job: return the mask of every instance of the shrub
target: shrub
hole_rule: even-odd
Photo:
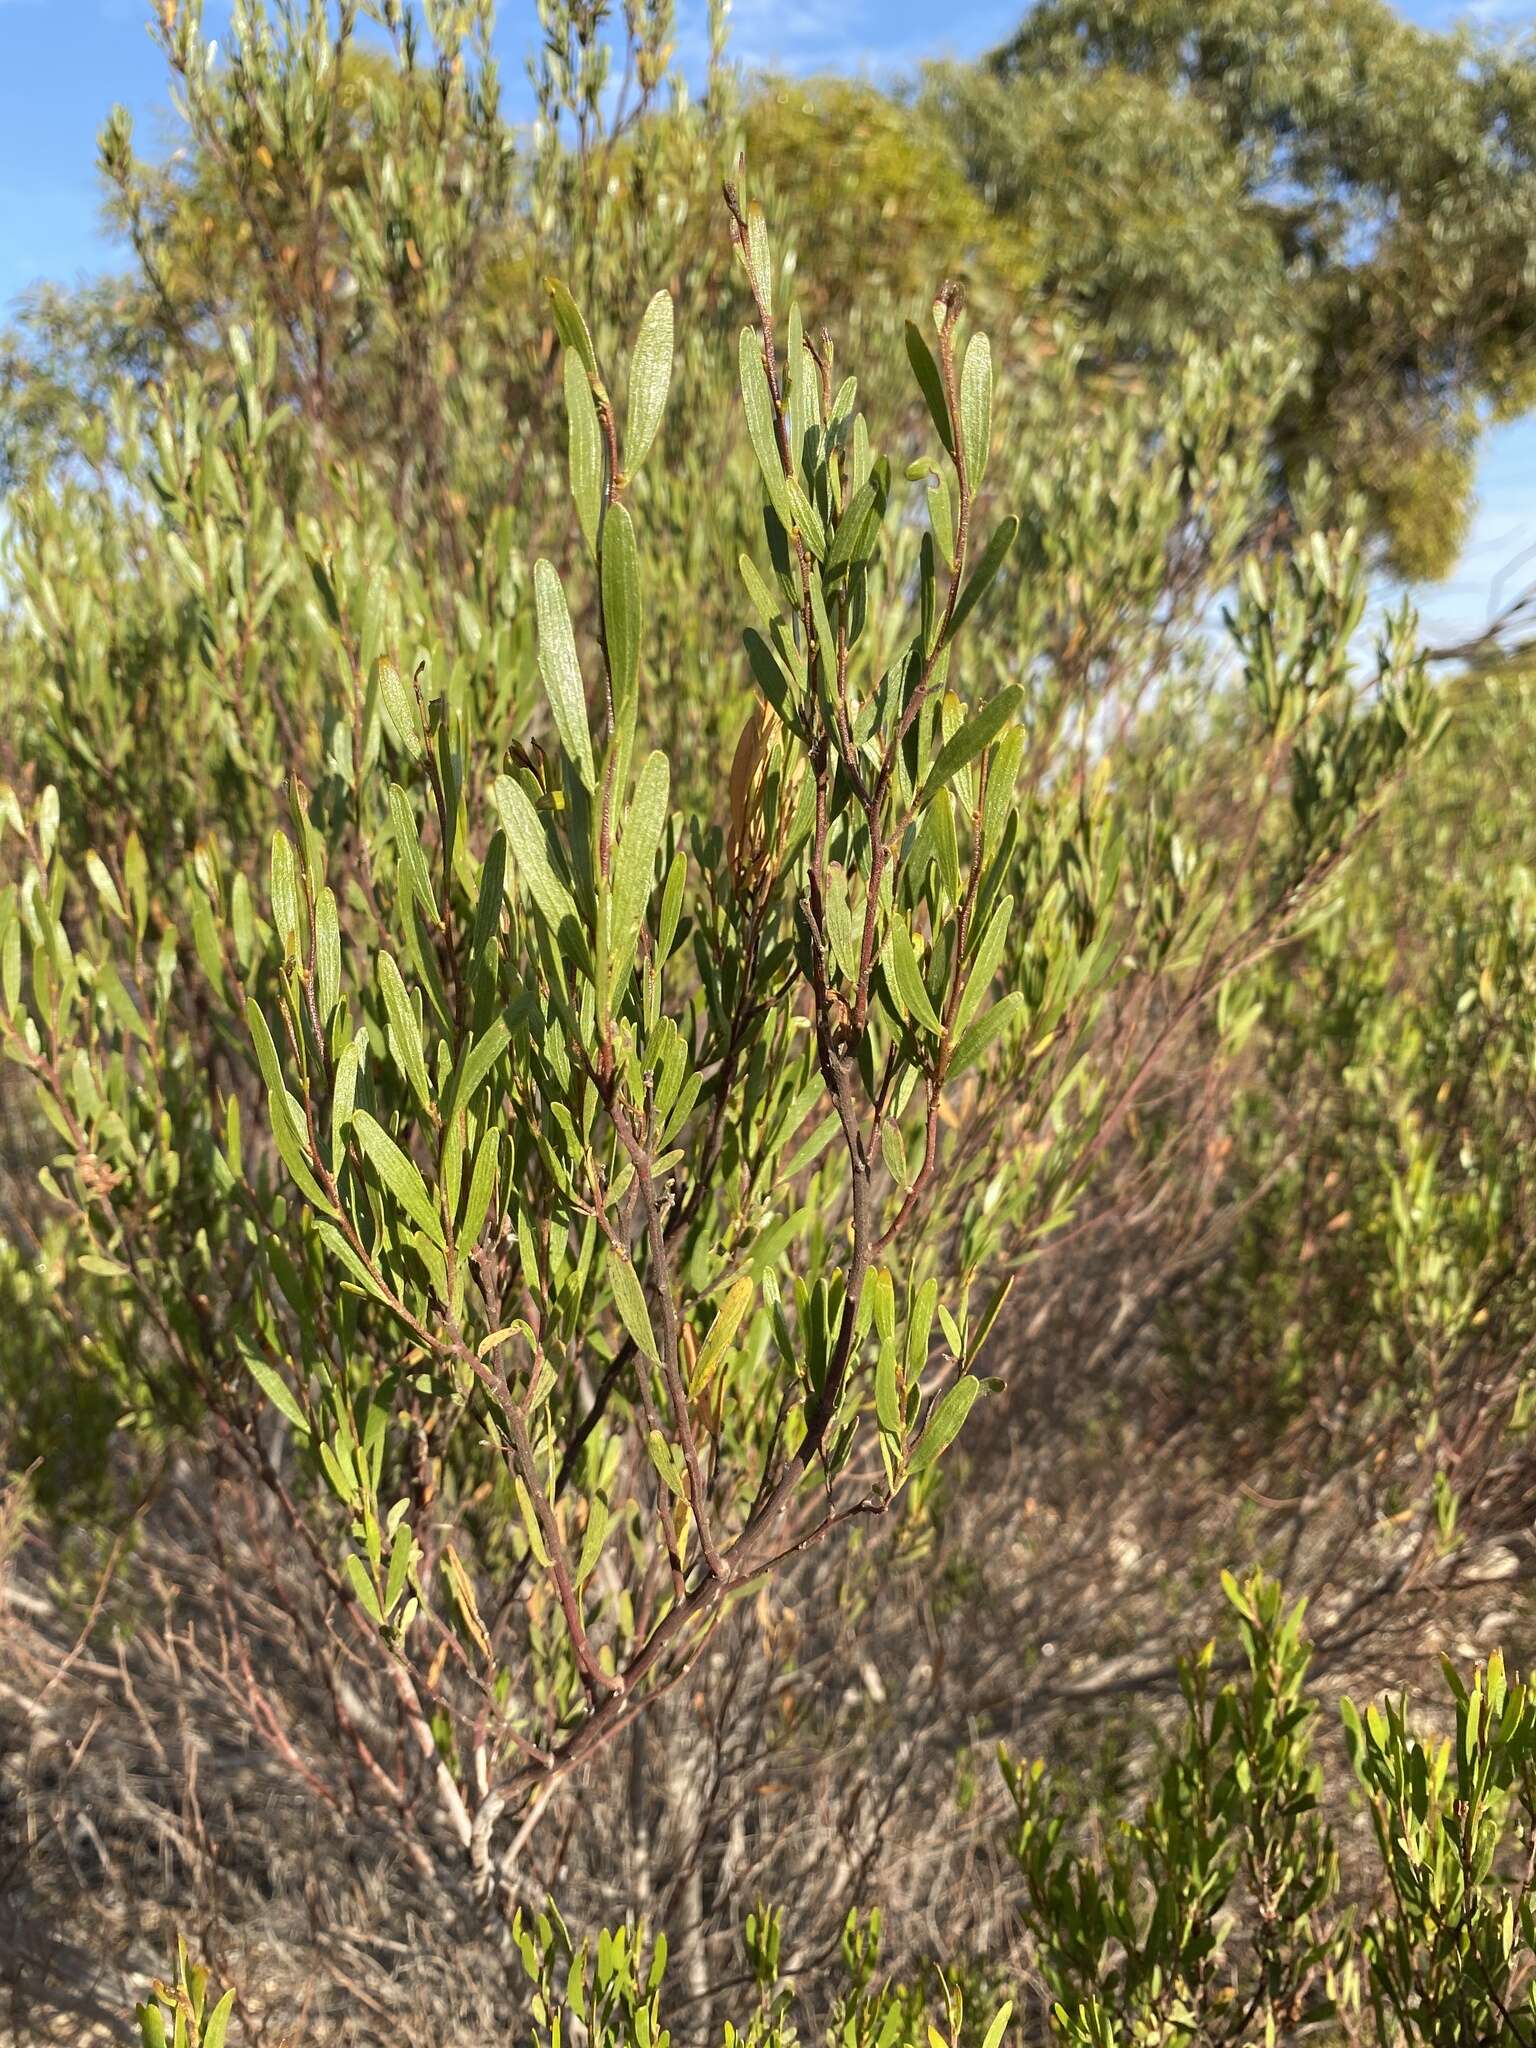
[[[929,523],[918,535],[830,347],[774,320],[766,220],[727,194],[754,315],[738,350],[748,439],[759,470],[766,549],[740,569],[756,621],[743,636],[760,700],[738,740],[724,817],[673,812],[668,759],[635,745],[647,647],[637,478],[663,425],[673,354],[672,301],[658,292],[636,329],[621,412],[575,300],[552,287],[569,411],[569,480],[594,592],[584,660],[562,576],[541,559],[471,667],[402,604],[360,525],[324,553],[291,530],[268,478],[291,427],[270,402],[271,344],[232,338],[239,396],[211,408],[198,379],[162,411],[151,483],[171,513],[185,493],[228,509],[168,534],[151,582],[165,639],[196,630],[230,699],[194,691],[185,711],[223,751],[225,813],[255,819],[263,793],[227,720],[258,669],[268,596],[306,581],[315,595],[305,643],[326,665],[312,787],[296,777],[260,883],[206,839],[184,859],[132,829],[115,842],[52,785],[6,809],[20,868],[4,899],[6,1040],[64,1145],[44,1183],[79,1219],[82,1272],[113,1283],[114,1321],[94,1333],[131,1402],[154,1416],[190,1399],[277,1505],[312,1574],[305,1634],[323,1672],[361,1655],[389,1693],[459,1848],[488,1876],[499,1818],[575,1766],[690,1667],[723,1609],[774,1567],[855,1520],[925,1496],[983,1383],[976,1364],[1001,1302],[996,1255],[1059,1215],[1158,1056],[1243,957],[1294,919],[1432,723],[1420,666],[1400,635],[1369,703],[1352,695],[1342,652],[1359,612],[1349,537],[1269,577],[1250,565],[1236,629],[1249,683],[1244,742],[1258,782],[1245,868],[1234,837],[1196,859],[1172,836],[1123,856],[1127,821],[1102,775],[1074,789],[1023,781],[1022,684],[959,696],[968,631],[1006,563],[1018,520],[981,521],[993,391],[986,337],[959,344],[960,295],[947,287],[906,345],[942,456],[917,462]],[[531,612],[548,736],[513,740],[489,794],[476,776]],[[28,594],[37,629],[75,663],[103,630],[36,564]],[[1114,1023],[1131,976],[1160,1022],[1134,1051]],[[360,1782],[388,1780],[354,1728]],[[276,697],[277,735],[301,707]]]

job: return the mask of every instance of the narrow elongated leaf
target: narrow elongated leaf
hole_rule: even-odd
[[[926,1469],[948,1448],[960,1431],[980,1390],[980,1382],[969,1374],[956,1382],[937,1403],[912,1455],[909,1470],[915,1475]]]
[[[345,1560],[345,1572],[357,1600],[375,1624],[382,1624],[382,1614],[377,1594],[362,1559],[355,1552],[348,1554]]]
[[[610,1251],[608,1263],[616,1308],[625,1329],[643,1355],[653,1362],[658,1362],[659,1355],[651,1321],[640,1282],[633,1265],[628,1259]]]
[[[397,742],[412,759],[420,758],[424,744],[419,712],[413,693],[392,661],[380,658],[377,669],[379,691],[386,716]]]
[[[378,966],[379,981],[387,1016],[389,1042],[392,1056],[423,1110],[430,1113],[432,1098],[418,1020],[399,969],[391,956],[385,953],[380,955]]]
[[[990,446],[993,378],[990,345],[985,334],[975,333],[967,348],[962,370],[960,389],[961,439],[969,484],[973,491],[979,486],[985,474]]]
[[[658,1429],[651,1429],[647,1439],[647,1449],[652,1462],[663,1482],[674,1495],[681,1497],[685,1493],[684,1471],[680,1455]]]
[[[274,832],[271,844],[269,888],[273,923],[286,955],[291,960],[298,961],[301,951],[299,879],[294,846],[281,829]]]
[[[480,1614],[472,1582],[454,1545],[450,1542],[445,1544],[442,1556],[443,1567],[458,1610],[471,1636],[484,1655],[490,1656],[490,1642]]]
[[[589,1501],[587,1522],[575,1572],[575,1582],[579,1586],[585,1583],[597,1566],[610,1523],[610,1512],[607,1504],[600,1494]]]
[[[954,454],[955,445],[947,401],[939,368],[920,329],[909,320],[906,324],[906,343],[908,356],[924,399],[946,452]]]
[[[1012,719],[1023,697],[1021,685],[1008,686],[978,711],[972,713],[944,745],[929,772],[921,800],[925,805],[955,775],[986,748]]]
[[[721,1304],[714,1323],[699,1351],[689,1383],[689,1393],[696,1396],[708,1386],[724,1354],[732,1342],[751,1303],[754,1289],[750,1276],[741,1274],[732,1285]]]
[[[416,1166],[368,1111],[358,1108],[353,1115],[351,1126],[364,1152],[403,1211],[441,1248],[443,1244],[441,1223],[422,1176]]]
[[[956,538],[953,501],[948,477],[940,473],[925,496],[935,545],[947,566],[953,571],[956,560]],[[925,645],[930,644],[929,636],[925,634]]]
[[[844,566],[863,561],[874,547],[885,505],[884,478],[878,466],[848,502],[825,556],[825,573],[829,579]]]
[[[630,514],[621,503],[610,506],[604,523],[601,575],[605,638],[617,720],[623,724],[636,699],[643,618],[638,556]]]
[[[477,1090],[510,1041],[511,1031],[504,1018],[498,1017],[475,1043],[466,1058],[460,1084],[455,1097],[455,1107],[464,1107],[471,1103]]]
[[[317,1181],[307,1153],[307,1132],[300,1107],[286,1088],[273,1039],[259,1003],[253,1001],[247,1005],[247,1022],[259,1066],[268,1090],[269,1119],[281,1160],[308,1200],[323,1213],[336,1213]]]
[[[600,382],[596,355],[585,320],[566,286],[560,280],[550,277],[544,281],[551,300],[557,331],[565,347],[573,351],[594,383]]]
[[[544,827],[522,787],[511,776],[498,777],[493,792],[517,874],[555,935],[562,936],[568,924],[574,937],[580,934],[574,902],[551,862]]]
[[[412,1532],[408,1523],[402,1522],[395,1532],[386,1580],[384,1605],[386,1617],[392,1615],[404,1590],[412,1560],[413,1542]]]
[[[666,755],[653,750],[640,771],[615,860],[613,878],[611,959],[616,981],[627,974],[644,911],[654,883],[656,860],[666,825],[671,775]]]
[[[958,1076],[976,1062],[993,1042],[1005,1031],[1022,1022],[1027,1008],[1024,996],[1016,989],[980,1015],[955,1042],[947,1071],[950,1076]]]
[[[910,1380],[915,1380],[923,1371],[927,1363],[937,1299],[937,1281],[931,1276],[920,1289],[910,1309],[905,1342],[905,1369]]]
[[[774,596],[750,557],[742,552],[738,558],[739,569],[749,597],[765,628],[771,630],[776,619],[781,615],[782,605]]]
[[[232,1988],[225,1992],[207,2019],[203,2034],[201,2048],[224,2048],[229,2021],[236,1998],[236,1991]]]
[[[477,957],[482,954],[498,931],[503,903],[507,844],[505,831],[498,831],[492,834],[481,874],[471,941],[471,951]]]
[[[981,557],[959,596],[946,633],[946,640],[952,640],[996,576],[1013,544],[1019,528],[1019,520],[1010,514],[994,530]]]
[[[912,1178],[907,1164],[905,1148],[897,1123],[889,1119],[882,1124],[880,1138],[882,1154],[886,1167],[896,1184],[904,1189],[910,1187]]]
[[[584,537],[590,550],[596,551],[603,492],[603,452],[600,428],[589,379],[577,351],[567,349],[564,358],[563,377],[568,419],[568,461],[570,486]]]
[[[894,1345],[886,1340],[881,1346],[875,1375],[875,1395],[877,1419],[882,1430],[893,1436],[901,1436],[903,1422],[897,1375],[897,1358]]]
[[[892,920],[886,955],[895,989],[906,1011],[934,1035],[939,1035],[942,1026],[923,981],[910,933],[902,916],[898,913]]]
[[[320,1235],[328,1250],[351,1276],[360,1291],[388,1306],[393,1306],[377,1280],[357,1254],[341,1230],[327,1219],[321,1219],[319,1226]]]
[[[422,905],[434,923],[441,922],[430,873],[420,841],[415,812],[408,793],[397,783],[390,783],[390,810],[396,845],[402,871],[414,896]]]
[[[1017,1274],[1010,1274],[996,1288],[976,1324],[970,1332],[966,1357],[967,1369],[971,1368],[986,1342],[1013,1288]]]
[[[987,2029],[983,2039],[982,2048],[1000,2048],[1000,2044],[1013,2010],[1012,2001],[1006,2001],[994,2016]]]
[[[773,285],[773,270],[768,229],[765,212],[760,203],[754,201],[749,205],[747,215],[747,251],[750,262],[750,272],[759,289],[766,294],[771,294]]]
[[[482,1137],[473,1166],[463,1220],[457,1239],[460,1258],[466,1257],[478,1242],[486,1221],[495,1189],[500,1137],[499,1130],[493,1125]]]
[[[789,498],[776,431],[772,399],[758,335],[752,327],[742,327],[739,346],[740,379],[749,438],[759,465],[770,502],[786,530],[794,527],[796,522]]]
[[[515,1474],[514,1484],[530,1546],[538,1563],[546,1570],[551,1567],[551,1557],[539,1521],[533,1500],[523,1479]]]
[[[554,722],[564,751],[576,769],[584,787],[590,790],[596,785],[584,689],[568,607],[560,580],[552,565],[543,559],[536,563],[534,577],[539,666]]]
[[[1009,894],[1002,897],[995,906],[977,943],[969,965],[965,986],[955,1017],[956,1034],[963,1034],[989,990],[1001,961],[1011,920],[1014,898]]]
[[[654,296],[645,311],[630,362],[627,413],[623,458],[626,477],[633,477],[642,465],[658,430],[666,405],[672,369],[673,349],[673,308],[669,293],[663,289]]]
[[[327,886],[317,900],[315,914],[315,990],[317,1006],[323,1024],[327,1023],[339,999],[341,974],[341,946],[337,905],[333,891]]]
[[[277,1371],[264,1361],[254,1357],[247,1357],[245,1362],[252,1377],[275,1408],[306,1437],[310,1434],[310,1424],[292,1389]]]

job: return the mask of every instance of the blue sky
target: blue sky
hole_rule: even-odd
[[[114,100],[133,112],[141,148],[170,141],[172,133],[161,62],[147,31],[148,0],[0,0],[0,312],[38,278],[70,280],[112,264],[113,249],[100,233],[94,144],[101,121]],[[732,51],[745,65],[805,70],[833,68],[878,76],[910,70],[925,55],[976,55],[1000,40],[1024,10],[1024,0],[954,0],[940,8],[921,0],[733,0]],[[1536,544],[1536,420],[1525,420],[1489,436],[1480,468],[1477,517],[1463,559],[1448,582],[1419,593],[1427,630],[1438,637],[1473,630],[1499,602],[1500,580],[1518,576],[1522,555]],[[1408,16],[1436,28],[1465,17],[1494,32],[1517,30],[1532,19],[1529,0],[1406,0]],[[514,113],[527,97],[521,60],[537,34],[532,0],[502,0],[498,32],[509,104]],[[686,64],[702,50],[706,0],[678,0],[679,47]],[[208,0],[208,31],[217,34],[228,11],[222,0]]]

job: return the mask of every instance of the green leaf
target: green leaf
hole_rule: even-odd
[[[590,1577],[597,1565],[610,1523],[610,1512],[607,1504],[600,1494],[589,1501],[587,1522],[575,1571],[575,1582],[579,1587]]]
[[[897,1378],[897,1358],[894,1345],[888,1341],[881,1343],[875,1375],[875,1398],[877,1419],[882,1430],[898,1439],[903,1433],[903,1418]]]
[[[643,914],[653,887],[656,861],[666,825],[670,787],[670,771],[666,755],[654,750],[642,766],[615,859],[613,876],[611,961],[615,982],[627,975]]]
[[[881,1266],[874,1269],[872,1275],[872,1310],[877,1331],[883,1345],[894,1346],[895,1314],[894,1284],[888,1267]]]
[[[345,1560],[345,1572],[359,1603],[375,1624],[382,1625],[382,1615],[377,1594],[361,1558],[354,1552],[349,1552]]]
[[[421,729],[419,711],[413,691],[406,685],[394,663],[382,657],[377,666],[379,689],[386,717],[398,745],[413,759],[420,759],[424,744],[424,735]]]
[[[825,573],[828,580],[845,565],[860,562],[867,557],[875,545],[885,507],[886,479],[882,463],[850,499],[838,524],[825,559]]]
[[[575,353],[594,384],[600,384],[596,355],[585,320],[566,286],[556,278],[549,277],[544,281],[551,301],[557,331],[564,346]]]
[[[956,560],[956,539],[953,502],[949,479],[940,473],[930,489],[924,493],[935,545],[947,566],[953,571]],[[930,635],[925,634],[925,645],[929,644]]]
[[[86,870],[97,893],[107,908],[123,922],[127,922],[127,914],[117,887],[100,855],[92,849],[85,853]]]
[[[739,570],[749,598],[764,627],[771,631],[775,621],[781,615],[782,606],[775,597],[750,557],[743,552],[738,557]]]
[[[324,1212],[334,1214],[334,1207],[320,1188],[307,1155],[307,1133],[300,1108],[286,1089],[271,1033],[259,1003],[252,1001],[247,1006],[247,1022],[259,1067],[267,1087],[270,1122],[280,1157],[298,1186],[314,1206]]]
[[[601,591],[608,664],[612,683],[615,715],[620,724],[636,702],[643,616],[638,557],[633,526],[627,509],[621,503],[610,506],[602,529]]]
[[[955,448],[947,401],[940,372],[924,336],[915,324],[908,320],[906,324],[906,343],[908,356],[929,411],[946,452],[953,456]]]
[[[947,782],[987,747],[1010,722],[1023,698],[1022,686],[1010,684],[980,710],[972,713],[944,745],[929,772],[920,802],[927,804]]]
[[[494,1125],[484,1133],[475,1157],[462,1225],[457,1240],[461,1258],[467,1256],[478,1241],[486,1220],[494,1192],[499,1158],[500,1130]]]
[[[415,811],[408,793],[400,784],[391,782],[389,798],[391,817],[397,851],[405,878],[413,895],[425,908],[434,924],[441,922],[430,874],[420,840]]]
[[[958,1076],[977,1061],[997,1037],[1015,1024],[1023,1021],[1027,1008],[1024,996],[1016,989],[983,1013],[955,1042],[946,1072],[950,1076]]]
[[[562,747],[588,791],[596,786],[585,695],[569,612],[560,579],[551,564],[542,559],[535,564],[534,578],[539,668]]]
[[[664,885],[657,934],[657,955],[662,962],[669,958],[682,914],[687,870],[686,854],[680,846],[675,853]]]
[[[674,1495],[682,1497],[685,1491],[683,1466],[679,1453],[664,1437],[659,1429],[652,1429],[647,1438],[647,1449],[652,1462],[663,1482]]]
[[[616,1308],[624,1327],[644,1357],[654,1362],[659,1362],[659,1353],[640,1281],[631,1261],[610,1247],[608,1263]]]
[[[721,1304],[709,1333],[699,1351],[689,1382],[689,1396],[696,1396],[708,1386],[725,1352],[731,1344],[752,1301],[754,1289],[750,1275],[741,1275],[731,1286]]]
[[[1008,2024],[1013,2008],[1012,2002],[1007,2000],[994,2016],[987,2029],[983,2039],[982,2048],[998,2048]]]
[[[976,1324],[969,1334],[965,1361],[968,1369],[972,1367],[988,1339],[1013,1288],[1017,1274],[1012,1272],[996,1288]]]
[[[912,1455],[909,1469],[914,1475],[926,1469],[948,1448],[960,1431],[980,1390],[980,1382],[969,1374],[956,1382],[937,1403]]]
[[[453,1104],[455,1110],[470,1105],[478,1089],[511,1040],[511,1031],[504,1018],[498,1017],[472,1046],[465,1061],[458,1088],[454,1091]]]
[[[589,380],[578,353],[568,348],[564,356],[563,377],[569,427],[568,458],[570,485],[582,531],[590,550],[596,552],[603,496],[603,453],[600,426]]]
[[[351,1126],[365,1155],[373,1165],[402,1210],[441,1248],[444,1244],[441,1222],[419,1170],[371,1114],[364,1109],[355,1109]]]
[[[514,1485],[531,1549],[536,1560],[546,1570],[550,1568],[552,1560],[540,1525],[533,1500],[521,1475],[514,1475]]]
[[[905,1367],[909,1380],[915,1381],[922,1373],[927,1364],[938,1292],[936,1279],[930,1277],[919,1290],[910,1310],[905,1340]]]
[[[574,902],[552,865],[543,823],[520,784],[507,775],[496,779],[493,795],[518,875],[555,936],[564,939],[569,925],[571,936],[581,936]]]
[[[626,478],[632,478],[638,471],[653,443],[665,409],[671,376],[673,352],[673,307],[669,293],[664,289],[655,295],[645,311],[630,362],[627,411],[623,456]]]
[[[907,1012],[936,1037],[942,1032],[942,1024],[925,987],[910,933],[902,915],[898,910],[891,923],[886,952],[886,958],[896,990]]]
[[[202,2048],[224,2048],[229,2020],[235,2003],[236,1994],[233,1988],[226,1991],[207,2019],[203,2036]]]
[[[997,902],[971,956],[965,987],[955,1015],[955,1032],[963,1034],[995,978],[1005,948],[1015,899],[1008,893]]]
[[[990,345],[986,334],[976,332],[969,341],[963,365],[960,389],[961,443],[966,465],[968,483],[973,491],[981,484],[986,469],[990,445],[993,379]]]
[[[819,560],[825,556],[827,546],[825,528],[819,513],[796,477],[787,477],[783,485],[792,516],[792,525],[801,535],[813,555]]]
[[[763,359],[761,342],[756,330],[749,326],[742,328],[739,343],[740,378],[749,438],[755,453],[771,505],[786,529],[792,529],[797,523],[790,503],[777,435],[772,398]]]
[[[974,607],[996,576],[1011,547],[1019,529],[1019,520],[1010,514],[995,529],[982,556],[962,591],[954,609],[945,637],[947,642],[953,639]]]
[[[378,977],[388,1021],[388,1037],[392,1056],[424,1112],[431,1113],[432,1099],[420,1029],[415,1010],[397,965],[388,953],[381,953],[378,963]]]
[[[367,1045],[366,1028],[360,1028],[342,1052],[337,1062],[332,1093],[331,1128],[332,1170],[339,1170],[340,1147],[355,1104],[356,1094]]]
[[[310,1435],[311,1425],[291,1388],[278,1372],[263,1360],[248,1356],[245,1361],[247,1368],[270,1402],[293,1426],[306,1436]]]
[[[905,1147],[895,1119],[887,1119],[881,1126],[881,1145],[882,1155],[886,1166],[896,1184],[904,1189],[910,1187],[912,1177],[907,1164]]]
[[[271,843],[269,888],[273,923],[287,958],[296,962],[301,955],[299,882],[296,856],[291,842],[280,828],[274,832]]]
[[[334,892],[327,886],[317,899],[315,915],[315,990],[317,1006],[323,1024],[327,1023],[339,999],[341,975],[341,946],[338,911]]]

